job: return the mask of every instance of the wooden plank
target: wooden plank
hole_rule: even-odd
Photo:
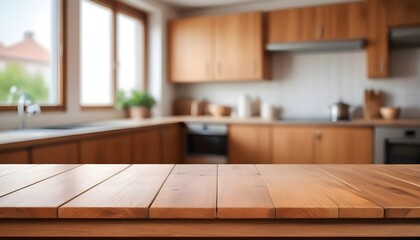
[[[133,165],[127,169],[113,177],[77,197],[59,208],[59,218],[147,218],[149,207],[172,169],[174,165]]]
[[[271,197],[262,177],[254,165],[218,165],[218,184],[217,207],[217,218],[275,218],[275,209],[271,199]]]
[[[22,170],[28,168],[33,167],[38,165],[32,164],[1,164],[0,167],[0,177],[6,175]]]
[[[222,239],[221,237],[236,237],[231,239],[242,239],[246,237],[252,237],[252,239],[260,239],[264,237],[290,237],[291,239],[307,237],[309,239],[324,239],[328,237],[335,239],[341,237],[364,238],[371,237],[380,237],[377,239],[389,239],[387,237],[395,237],[399,239],[403,237],[420,237],[420,219],[298,219],[294,220],[288,219],[259,219],[258,221],[249,219],[229,220],[212,219],[208,220],[202,219],[191,220],[179,219],[156,219],[152,220],[146,219],[109,219],[105,221],[101,219],[87,219],[59,221],[55,219],[29,219],[2,219],[0,223],[0,232],[3,237],[107,237],[143,237],[150,240],[154,237],[167,239],[171,237],[178,238],[201,239],[207,237]]]
[[[53,176],[57,175],[74,168],[80,165],[38,165],[28,168],[0,177],[0,197],[20,189],[44,180]]]
[[[276,217],[279,218],[383,218],[383,209],[379,206],[362,197],[360,193],[340,182],[319,171],[314,167],[310,165],[256,165],[264,179],[271,194],[276,210]]]
[[[416,170],[410,168],[406,168],[396,165],[374,165],[375,170],[381,173],[398,179],[417,186],[420,187],[420,172]]]
[[[0,198],[0,218],[57,218],[57,208],[77,196],[94,186],[107,179],[117,173],[128,167],[128,165],[83,165],[33,185]]]
[[[150,218],[216,218],[216,200],[217,178],[217,165],[176,165],[158,194],[150,209],[149,214]]]
[[[339,167],[333,165],[317,166],[317,168],[345,183],[361,192],[363,196],[381,206],[385,209],[385,218],[420,218],[420,188],[412,184],[405,182],[393,177],[374,171],[375,166],[365,165],[366,166],[352,165],[347,165],[344,167]]]

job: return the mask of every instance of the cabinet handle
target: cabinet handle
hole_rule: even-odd
[[[323,32],[322,28],[323,30],[322,26],[319,26],[317,29],[317,37],[316,35],[317,39],[321,39],[322,37],[322,32]]]
[[[322,139],[322,132],[320,130],[316,130],[318,131],[315,131],[315,139],[319,141]]]
[[[383,58],[381,58],[380,65],[380,72],[383,74],[385,74],[385,59]]]

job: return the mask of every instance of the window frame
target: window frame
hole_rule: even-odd
[[[112,24],[113,22],[112,31],[112,74],[111,78],[113,91],[113,95],[112,97],[113,101],[113,105],[96,105],[92,106],[86,105],[82,105],[79,98],[79,106],[82,111],[101,110],[109,110],[114,109],[116,99],[118,83],[118,69],[117,65],[118,59],[118,51],[117,47],[118,43],[117,28],[117,14],[120,13],[127,15],[134,18],[142,23],[144,28],[144,37],[142,46],[140,46],[143,54],[140,55],[142,61],[140,61],[140,66],[143,70],[143,72],[140,76],[139,83],[140,89],[147,89],[147,52],[146,52],[148,40],[147,13],[119,1],[99,0],[87,0],[96,3],[108,8],[112,11]],[[143,78],[143,81],[140,79]]]
[[[67,110],[67,0],[59,0],[59,21],[58,48],[58,68],[57,81],[59,86],[57,90],[59,94],[58,103],[56,104],[44,104],[40,105],[43,111],[50,112],[57,111],[63,111],[63,112]],[[0,111],[17,111],[17,105],[11,105],[13,106],[5,105],[0,105]]]

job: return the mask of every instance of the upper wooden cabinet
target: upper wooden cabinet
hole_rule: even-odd
[[[386,0],[387,10],[387,15],[388,25],[392,27],[393,26],[398,26],[411,25],[420,24],[420,0]]]
[[[308,164],[320,164],[324,163],[331,164],[341,164],[339,163],[353,164],[372,163],[373,132],[371,128],[345,127],[319,127],[311,126],[307,127],[299,126],[277,126],[273,128],[273,163],[282,163],[295,164],[299,163]]]
[[[214,78],[213,44],[214,30],[214,17],[196,17],[192,18],[181,19],[169,22],[168,55],[168,59],[169,79],[174,82],[193,82],[208,81]]]
[[[228,142],[228,163],[233,164],[263,164],[272,163],[271,152],[271,126],[242,125],[229,125]]]
[[[247,80],[264,79],[264,51],[263,28],[263,21],[261,13],[246,13],[242,14],[215,17],[215,57],[216,67],[215,80]]]
[[[312,7],[299,8],[274,11],[268,13],[268,42],[272,43],[281,42],[298,42],[311,41],[338,40],[366,38],[366,2],[356,2],[354,3],[349,3]]]
[[[176,20],[169,22],[168,57],[169,80],[173,82],[204,82],[213,81],[256,80],[268,79],[268,75],[264,47],[263,20],[262,13],[246,13],[224,16],[200,17],[188,18]]]

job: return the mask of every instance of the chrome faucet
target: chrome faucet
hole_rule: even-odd
[[[25,127],[25,117],[24,119],[25,113],[25,109],[28,116],[33,116],[41,113],[41,108],[39,104],[35,104],[30,101],[26,94],[22,93],[19,98],[17,108],[18,113],[19,129],[24,129]],[[26,110],[25,108],[26,106]]]
[[[39,104],[35,104],[31,102],[31,101],[24,92],[19,91],[17,87],[15,85],[10,88],[10,89],[7,102],[9,103],[7,104],[12,104],[14,96],[14,95],[19,94],[18,105],[17,103],[18,121],[18,128],[22,130],[25,126],[25,109],[28,116],[32,116],[41,113],[41,108]]]

